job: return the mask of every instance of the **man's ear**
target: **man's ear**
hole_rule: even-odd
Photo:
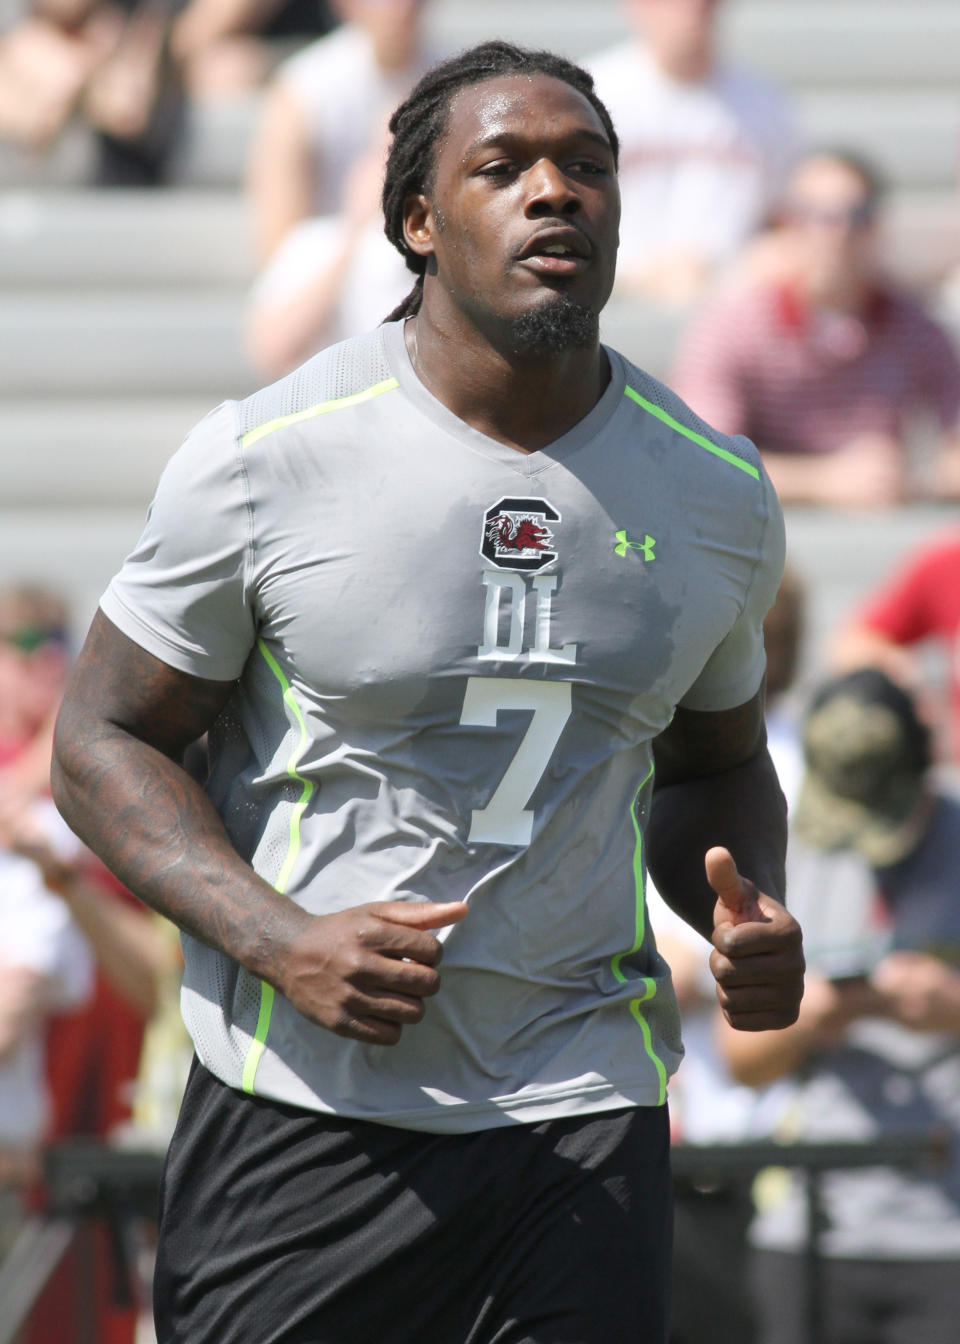
[[[432,257],[434,250],[433,239],[437,227],[431,203],[424,194],[411,194],[404,200],[403,221],[403,230],[406,243],[415,254],[425,257]]]

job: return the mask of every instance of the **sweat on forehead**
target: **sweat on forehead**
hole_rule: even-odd
[[[434,169],[439,153],[454,136],[458,142],[452,147],[459,156],[466,157],[477,146],[503,135],[523,134],[533,127],[541,128],[545,122],[551,133],[559,129],[582,131],[609,144],[610,140],[602,121],[589,101],[579,90],[551,75],[533,73],[494,77],[457,91],[450,100],[439,141],[435,148]]]

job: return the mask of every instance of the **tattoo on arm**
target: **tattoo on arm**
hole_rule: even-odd
[[[137,896],[197,937],[229,953],[253,969],[283,922],[287,926],[302,912],[261,880],[236,852],[210,799],[180,765],[185,748],[212,725],[234,690],[234,683],[206,681],[174,670],[135,645],[98,613],[66,694],[57,725],[52,779],[55,801],[71,826]]]

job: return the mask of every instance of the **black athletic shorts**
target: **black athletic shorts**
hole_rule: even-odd
[[[671,1217],[667,1107],[624,1110],[533,1125],[518,1124],[461,1135],[436,1135],[314,1113],[234,1092],[195,1062],[165,1168],[154,1295],[158,1344],[663,1344],[667,1337]]]

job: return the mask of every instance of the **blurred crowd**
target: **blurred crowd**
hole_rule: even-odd
[[[960,929],[960,525],[948,515],[942,532],[892,568],[835,632],[825,663],[796,685],[808,594],[791,568],[768,620],[768,736],[791,812],[788,894],[805,930],[809,972],[801,1020],[785,1032],[757,1036],[725,1030],[710,989],[706,945],[648,892],[659,947],[673,967],[688,1048],[670,1100],[678,1143],[874,1142],[904,1133],[939,1136],[945,1155],[935,1169],[885,1164],[824,1174],[818,1213],[804,1193],[803,1175],[783,1170],[678,1182],[675,1344],[802,1344],[808,1337],[804,1289],[814,1235],[823,1258],[820,1308],[826,1342],[937,1344],[955,1339],[960,1295]],[[710,427],[754,438],[785,504],[857,510],[960,499],[960,367],[955,340],[935,314],[960,303],[960,265],[916,293],[897,280],[884,246],[888,183],[855,146],[806,144],[783,91],[725,59],[718,39],[720,0],[623,0],[630,36],[609,51],[581,53],[621,135],[622,243],[615,305],[683,315],[669,381]],[[257,268],[246,310],[246,348],[262,378],[279,377],[322,346],[378,324],[407,293],[411,279],[381,231],[380,198],[389,113],[437,55],[423,0],[27,0],[0,39],[0,140],[40,157],[78,121],[95,137],[94,181],[103,186],[159,186],[173,178],[190,106],[255,93],[258,105],[245,188]],[[141,908],[61,825],[46,796],[52,725],[68,668],[70,615],[56,594],[22,583],[0,593],[0,1263],[36,1204],[44,1145],[78,1133],[164,1147],[191,1054],[177,1011],[179,950],[175,932]],[[70,1344],[60,1305],[93,1272],[97,1340],[132,1341],[138,1312],[112,1306],[106,1249],[95,1245],[91,1260],[67,1259],[28,1327],[31,1344]],[[931,679],[929,648],[939,649],[945,676]]]

